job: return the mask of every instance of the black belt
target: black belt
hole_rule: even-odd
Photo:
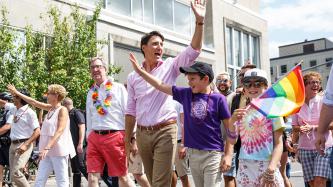
[[[15,144],[20,143],[22,143],[28,140],[28,138],[24,139],[20,139],[10,141]]]
[[[119,131],[121,130],[94,130],[94,132],[100,135],[106,135],[112,133],[114,133]]]

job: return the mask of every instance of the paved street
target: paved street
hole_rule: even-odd
[[[291,173],[291,177],[290,179],[293,185],[293,187],[302,187],[304,186],[303,177],[302,169],[300,164],[295,162],[293,162],[291,168],[292,166]],[[46,186],[49,187],[56,187],[55,179],[53,175],[52,177],[50,177],[48,181]],[[180,180],[178,180],[177,187],[181,187],[181,183]],[[88,182],[84,179],[83,178],[84,184],[84,186],[88,186],[87,183]],[[192,186],[194,186],[193,181],[191,177],[190,175],[190,177]],[[103,183],[102,182],[102,187],[106,187],[107,186]],[[220,186],[223,187],[223,186],[224,185]]]

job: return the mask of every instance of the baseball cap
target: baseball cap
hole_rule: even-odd
[[[179,69],[181,73],[186,73],[184,74],[191,73],[200,73],[208,76],[209,78],[209,82],[212,82],[214,78],[214,74],[212,69],[212,65],[207,63],[200,62],[196,62],[198,63],[195,63],[189,67],[180,67]]]
[[[267,84],[267,73],[264,71],[260,69],[256,68],[248,70],[247,70],[244,75],[243,82],[248,80],[252,78],[260,79],[266,82]]]

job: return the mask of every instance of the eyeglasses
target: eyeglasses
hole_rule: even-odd
[[[100,69],[104,67],[103,65],[93,65],[91,66],[90,67],[91,71],[92,70],[96,68],[96,69]]]
[[[245,82],[243,83],[243,87],[247,89],[251,88],[253,86],[255,88],[260,88],[265,85],[265,83],[261,81],[253,81],[255,82],[248,81],[250,82]]]
[[[321,81],[316,81],[312,80],[314,81],[309,81],[305,84],[307,85],[309,84],[312,85],[316,85],[314,84],[320,85],[321,83]]]
[[[229,80],[227,79],[217,79],[216,82],[216,84],[219,84],[224,83],[224,84],[228,83]]]

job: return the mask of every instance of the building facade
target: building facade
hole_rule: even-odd
[[[103,0],[103,8],[97,26],[97,38],[108,40],[108,45],[101,50],[101,54],[109,63],[122,67],[121,73],[115,77],[120,82],[125,82],[128,74],[132,71],[128,58],[129,52],[133,52],[137,55],[139,60],[144,60],[140,50],[140,40],[142,35],[153,30],[159,30],[166,38],[164,45],[165,50],[164,57],[173,57],[183,50],[190,44],[191,38],[194,31],[195,19],[190,6],[190,0]],[[259,0],[208,0],[204,30],[203,50],[197,61],[206,62],[212,64],[216,75],[223,71],[228,71],[234,80],[234,88],[237,83],[236,75],[244,63],[249,61],[255,64],[259,67],[268,71],[269,67],[267,32],[267,22],[259,14]],[[70,13],[72,5],[77,4],[81,8],[83,13],[90,15],[94,9],[97,0],[21,0],[2,0],[0,4],[6,7],[9,13],[8,18],[11,25],[16,28],[23,28],[28,24],[32,24],[33,30],[42,32],[45,28],[45,24],[39,17],[41,13],[45,13],[51,5],[58,6],[64,15]],[[183,75],[177,83],[184,85],[186,82]],[[21,34],[23,38],[25,34]]]
[[[305,40],[304,42],[297,43],[281,46],[279,46],[279,58],[271,58],[270,61],[271,65],[270,70],[271,78],[271,82],[275,82],[277,80],[286,73],[292,69],[295,65],[301,61],[303,61],[302,66],[303,73],[309,71],[315,71],[320,73],[322,77],[322,86],[325,88],[327,82],[333,59],[333,42],[325,38],[318,39],[309,41]]]

